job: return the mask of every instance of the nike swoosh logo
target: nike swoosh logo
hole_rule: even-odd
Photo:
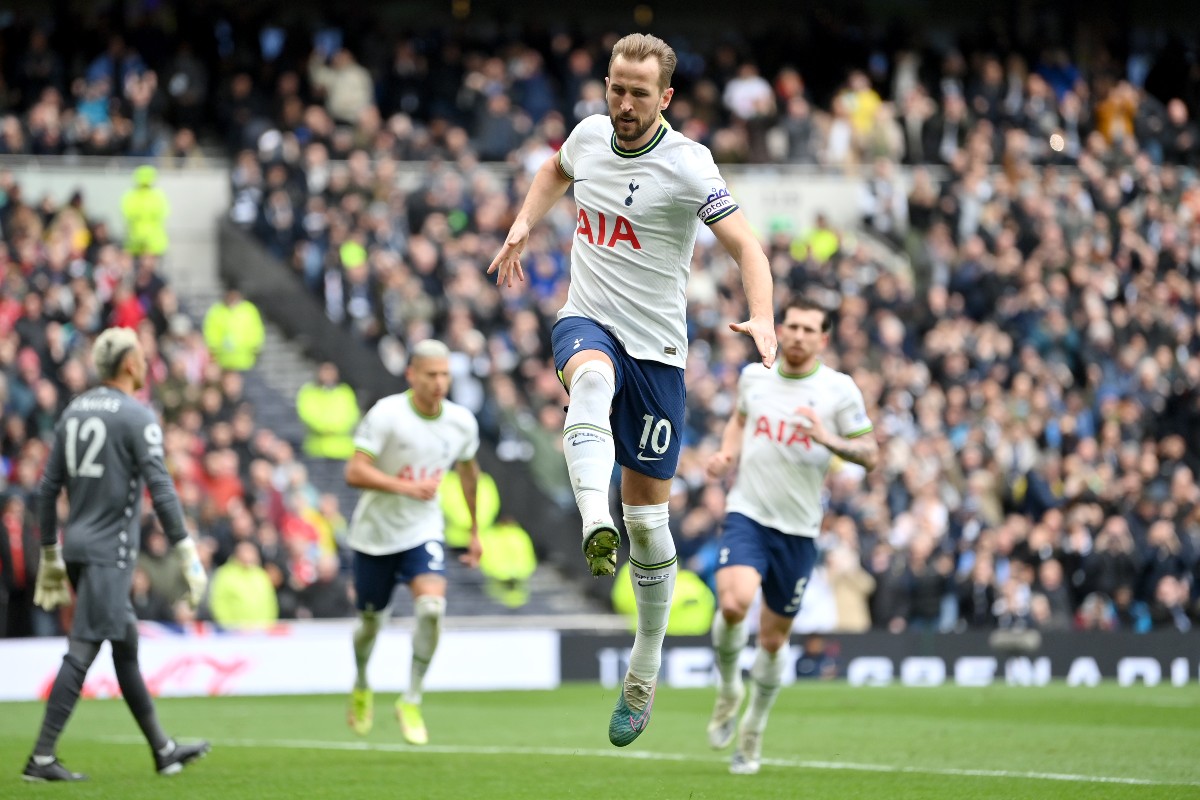
[[[579,179],[575,179],[574,183],[584,182],[590,179],[586,178],[577,178]]]
[[[660,457],[648,457],[641,453],[637,453],[637,459],[640,461],[658,461],[663,459]]]
[[[631,727],[635,732],[641,732],[645,727],[648,721],[654,700],[656,687],[650,691],[651,693],[643,712],[635,718],[631,713],[629,719]]]
[[[638,585],[643,587],[654,586],[662,583],[663,578],[658,580],[646,581],[639,580]]]

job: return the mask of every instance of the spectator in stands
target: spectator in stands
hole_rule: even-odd
[[[517,608],[528,602],[530,591],[530,580],[537,568],[537,558],[533,544],[527,532],[511,516],[502,516],[492,524],[481,527],[480,537],[483,544],[483,553],[478,567],[485,578],[485,590],[490,597],[510,608]],[[442,488],[442,497],[447,495],[446,487]],[[446,536],[449,542],[449,525]]]
[[[324,96],[326,108],[336,121],[351,125],[357,124],[363,110],[374,103],[374,85],[369,71],[357,62],[351,51],[343,47],[330,54],[318,47],[314,49],[308,65],[310,79]]]
[[[314,581],[299,591],[297,599],[296,617],[302,619],[316,619],[347,618],[355,613],[348,580],[340,572],[340,563],[336,555],[326,554],[318,560]]]
[[[861,633],[871,629],[869,601],[875,586],[875,580],[862,566],[858,553],[848,547],[838,546],[826,553],[826,562],[829,580],[834,596],[836,608],[836,632]]]
[[[157,169],[149,165],[143,165],[136,168],[133,175],[135,185],[124,193],[121,203],[121,209],[126,225],[126,251],[135,256],[146,254],[160,257],[166,252],[169,242],[166,230],[166,221],[170,212],[169,202],[164,191],[155,185],[158,177]]]
[[[35,623],[36,610],[33,604],[34,585],[39,563],[39,539],[32,516],[23,498],[16,494],[10,494],[4,499],[0,517],[0,638],[45,635],[52,632]]]
[[[135,566],[133,575],[130,598],[136,616],[139,620],[158,621],[174,620],[174,610],[171,603],[162,595],[154,590],[149,575],[139,566]]]
[[[226,290],[223,300],[216,303],[206,313],[203,324],[204,339],[213,358],[223,370],[246,371],[253,367],[264,341],[265,332],[260,314],[256,306],[244,298],[236,288],[231,287]]]
[[[324,362],[318,368],[316,380],[304,384],[298,392],[295,403],[298,416],[305,425],[308,431],[303,444],[304,452],[309,456],[315,458],[346,460],[354,453],[353,432],[361,416],[356,395],[352,387],[340,381],[337,366],[331,362]]]
[[[236,545],[231,559],[214,571],[209,596],[209,605],[214,621],[227,628],[268,628],[278,620],[279,607],[275,589],[268,574],[262,567],[259,549],[253,541],[243,540]]]
[[[169,608],[173,608],[176,602],[186,594],[187,586],[170,551],[169,544],[161,529],[148,518],[143,524],[143,528],[146,532],[142,542],[142,548],[137,558],[137,568],[146,577],[148,593],[163,600]],[[164,618],[171,619],[173,615]]]

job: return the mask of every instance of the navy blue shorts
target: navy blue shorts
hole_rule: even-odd
[[[445,575],[445,551],[442,542],[430,541],[408,550],[384,555],[372,555],[354,551],[353,556],[353,573],[356,596],[356,605],[359,611],[380,611],[389,605],[396,586],[409,583],[414,577],[424,574]]]
[[[726,566],[743,565],[753,567],[761,576],[764,601],[769,609],[780,616],[794,617],[799,611],[804,591],[816,561],[817,552],[815,538],[786,534],[762,525],[741,513],[731,512],[725,518],[723,530],[719,540],[718,571]]]
[[[634,359],[627,354],[619,342],[598,323],[584,317],[566,317],[556,323],[551,334],[555,365],[561,381],[564,366],[575,353],[585,350],[597,350],[607,354],[614,366],[616,385],[610,421],[614,437],[617,463],[650,477],[667,480],[673,478],[678,464],[685,413],[685,386],[683,369],[654,361]]]

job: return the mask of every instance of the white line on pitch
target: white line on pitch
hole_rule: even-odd
[[[220,738],[212,740],[215,747],[293,749],[299,750],[366,751],[421,754],[620,758],[654,761],[724,763],[727,757],[647,751],[602,750],[575,748],[435,745],[415,746],[397,743],[374,743],[362,741],[341,741]],[[1170,781],[1136,778],[1029,771],[903,766],[854,762],[762,758],[762,765],[796,769],[934,775],[955,777],[1004,778],[1067,782],[1153,786],[1200,786],[1200,782]],[[146,744],[141,736],[96,736],[97,741],[119,744]]]

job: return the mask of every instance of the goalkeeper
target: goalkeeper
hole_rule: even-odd
[[[180,502],[164,464],[163,434],[154,414],[131,395],[145,385],[147,360],[132,329],[112,328],[100,333],[93,346],[93,360],[101,385],[78,396],[64,410],[56,426],[54,445],[38,491],[42,557],[35,588],[35,603],[49,611],[70,603],[68,580],[77,597],[66,655],[51,689],[39,737],[22,774],[29,781],[80,781],[87,777],[64,768],[55,755],[57,741],[80,696],[85,676],[105,640],[111,641],[114,668],[123,697],[151,747],[156,772],[169,776],[209,751],[209,743],[181,744],[164,735],[138,664],[138,631],[129,593],[140,542],[140,508],[144,486],[149,488],[154,508],[174,547],[189,588],[188,599],[194,608],[202,598],[208,581],[194,545],[185,528]],[[57,501],[65,487],[69,509],[61,552],[58,543]]]

